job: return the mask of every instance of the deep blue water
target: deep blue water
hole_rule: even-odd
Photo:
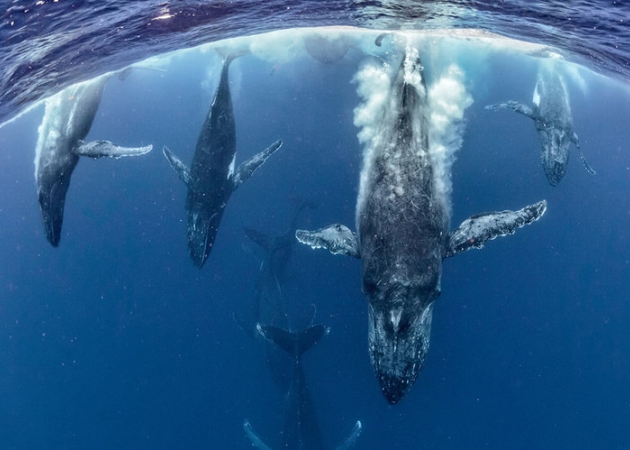
[[[81,160],[71,179],[60,248],[54,249],[45,241],[33,176],[33,155],[44,107],[40,105],[0,130],[0,255],[0,359],[0,449],[159,448],[251,448],[241,426],[246,418],[270,444],[277,447],[284,419],[282,394],[273,382],[261,348],[235,324],[232,314],[248,315],[253,299],[262,254],[242,233],[244,224],[274,234],[285,232],[295,199],[308,199],[319,206],[302,212],[297,225],[315,229],[336,221],[353,226],[362,150],[353,121],[353,109],[361,102],[351,81],[365,56],[355,47],[337,64],[322,64],[303,53],[267,61],[254,55],[237,59],[231,69],[240,163],[281,136],[286,144],[230,199],[213,252],[202,270],[194,268],[187,253],[184,206],[186,190],[160,152],[166,144],[188,163],[217,82],[221,59],[213,51],[177,56],[158,65],[168,71],[135,70],[124,80],[110,79],[88,139],[107,139],[128,145],[155,144],[148,156],[115,160]],[[441,295],[435,306],[431,347],[425,367],[409,395],[396,407],[386,404],[369,363],[366,342],[366,304],[360,288],[359,262],[296,245],[281,291],[294,327],[306,325],[316,304],[316,321],[331,327],[331,333],[304,356],[304,368],[327,448],[333,448],[359,419],[364,425],[356,449],[561,448],[630,448],[630,356],[629,224],[630,161],[627,152],[630,95],[626,84],[584,70],[567,77],[576,130],[596,177],[583,170],[574,150],[566,176],[557,188],[550,188],[541,169],[537,138],[532,122],[507,111],[488,112],[483,105],[509,99],[530,102],[540,59],[504,49],[448,53],[461,67],[474,102],[465,115],[464,144],[453,167],[452,227],[477,212],[517,208],[546,197],[550,208],[539,222],[486,246],[445,261]],[[182,44],[174,33],[155,48],[114,49],[106,67],[95,70],[91,55],[85,56],[89,75]],[[428,73],[442,64],[439,58],[426,60]],[[70,68],[59,83],[82,77]],[[624,61],[609,55],[620,74]],[[238,25],[225,35],[240,34]],[[591,47],[601,49],[595,35]]]

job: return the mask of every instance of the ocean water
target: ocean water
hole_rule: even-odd
[[[630,449],[630,331],[630,206],[630,160],[627,149],[630,96],[627,80],[627,32],[622,2],[579,2],[569,11],[554,3],[432,2],[424,9],[392,2],[330,2],[326,7],[297,2],[269,3],[267,8],[250,6],[251,2],[174,6],[149,2],[68,3],[43,1],[29,6],[15,1],[5,10],[1,32],[5,41],[0,111],[4,121],[23,113],[0,129],[0,361],[0,449],[172,448],[251,449],[242,425],[246,419],[272,448],[280,448],[285,420],[284,391],[275,378],[266,348],[241,329],[234,317],[250,319],[258,291],[282,303],[292,329],[322,322],[332,331],[304,355],[303,366],[326,448],[334,448],[360,419],[363,427],[356,449],[567,448]],[[429,86],[436,85],[453,64],[460,70],[459,84],[472,99],[460,123],[461,148],[452,150],[452,228],[474,213],[518,208],[545,198],[549,207],[541,221],[475,250],[445,260],[441,295],[435,305],[430,353],[416,384],[399,405],[388,405],[381,393],[367,353],[367,307],[361,290],[359,261],[295,244],[282,276],[270,281],[261,276],[262,251],[242,232],[245,225],[275,236],[287,231],[299,201],[311,203],[295,220],[299,228],[314,229],[339,221],[353,228],[363,150],[354,121],[356,108],[364,102],[355,76],[367,65],[396,61],[402,52],[392,37],[375,46],[376,29],[416,29],[404,34],[420,52]],[[237,165],[281,137],[285,144],[230,198],[211,257],[200,271],[194,267],[186,251],[185,187],[160,153],[165,144],[188,164],[219,79],[223,51],[247,46],[254,53],[234,60],[229,72],[237,127]],[[134,63],[134,70],[111,76],[87,140],[107,139],[122,145],[155,145],[148,155],[117,160],[82,158],[73,174],[67,198],[60,247],[52,248],[45,239],[35,187],[33,157],[45,106],[36,102],[72,83]],[[557,187],[550,187],[540,166],[539,143],[532,121],[511,111],[486,111],[485,105],[513,99],[531,105],[539,67],[553,62],[565,81],[583,153],[597,175],[585,172],[573,147],[566,175]],[[352,25],[364,28],[297,30],[293,27]]]

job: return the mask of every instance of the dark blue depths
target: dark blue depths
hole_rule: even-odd
[[[272,444],[283,424],[283,400],[265,364],[263,350],[232,321],[232,313],[250,311],[261,255],[242,233],[244,225],[274,234],[285,232],[294,198],[308,199],[320,205],[300,215],[299,226],[312,229],[334,222],[353,224],[361,155],[351,112],[358,102],[351,80],[357,61],[347,60],[336,66],[324,66],[306,57],[274,67],[249,56],[234,62],[231,73],[237,131],[237,161],[243,161],[279,137],[286,143],[230,200],[211,256],[203,270],[194,269],[186,250],[184,188],[158,150],[163,144],[177,149],[183,159],[190,158],[219,73],[220,59],[209,52],[203,60],[172,62],[167,73],[135,72],[124,81],[110,79],[89,139],[109,139],[121,144],[152,143],[156,149],[144,158],[80,161],[69,189],[61,247],[53,250],[44,239],[35,192],[32,160],[42,109],[38,109],[0,131],[0,250],[2,265],[0,273],[0,443],[2,448],[251,448],[241,427],[247,417]],[[517,208],[546,197],[550,205],[544,219],[513,236],[490,242],[486,248],[445,261],[441,296],[435,306],[431,350],[417,384],[399,406],[385,404],[368,360],[366,344],[366,304],[360,290],[359,262],[296,246],[282,292],[295,328],[307,324],[314,303],[319,321],[332,331],[304,357],[304,369],[326,444],[332,448],[359,418],[364,425],[357,449],[518,448],[628,448],[630,410],[629,261],[629,176],[625,122],[630,113],[629,93],[599,78],[589,79],[586,93],[570,85],[576,131],[597,177],[586,174],[574,152],[565,178],[557,188],[548,187],[540,166],[537,137],[530,122],[515,115],[488,112],[482,106],[508,97],[530,102],[537,71],[533,61],[494,57],[466,66],[475,103],[467,112],[466,139],[453,170],[453,225],[476,212]],[[213,81],[201,87],[209,68]],[[516,61],[523,66],[516,75],[511,69]]]

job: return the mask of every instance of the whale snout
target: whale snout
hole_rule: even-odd
[[[202,268],[208,258],[210,253],[213,248],[221,218],[222,212],[209,214],[205,211],[201,210],[190,210],[188,217],[188,228],[187,226],[189,254],[194,264],[198,269]]]
[[[38,186],[38,200],[40,205],[46,238],[53,247],[58,247],[60,242],[64,211],[66,194],[68,189],[68,183],[66,179],[60,178],[49,185],[43,186]]]
[[[562,180],[566,173],[570,151],[569,147],[571,142],[564,131],[559,129],[555,130],[547,130],[544,142],[542,154],[541,153],[543,169],[550,186],[556,186]]]
[[[556,187],[566,174],[566,162],[550,161],[543,164],[544,171],[550,185]]]
[[[416,380],[423,365],[429,348],[433,302],[422,308],[410,308],[402,306],[398,306],[388,309],[377,309],[369,306],[369,347],[370,357],[383,394],[390,404],[396,404],[405,396]]]

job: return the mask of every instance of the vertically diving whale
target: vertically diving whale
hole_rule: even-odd
[[[43,120],[38,130],[39,135],[36,148],[35,173],[38,196],[47,240],[55,247],[59,246],[66,197],[72,173],[81,156],[96,158],[107,156],[117,158],[124,156],[132,156],[144,154],[152,149],[152,145],[132,148],[117,146],[108,141],[100,140],[85,143],[83,140],[89,132],[99,106],[103,90],[108,77],[104,76],[93,80],[77,84],[65,89],[47,100]]]
[[[232,100],[229,84],[228,70],[230,64],[237,55],[228,55],[224,61],[219,84],[209,111],[198,138],[190,169],[173,154],[166,146],[163,150],[164,155],[188,188],[186,204],[188,244],[190,255],[196,267],[202,268],[212,249],[224,211],[231,194],[263,164],[267,158],[281,147],[282,141],[278,140],[266,149],[240,165],[235,172],[236,142],[236,134]]]
[[[370,358],[384,395],[390,404],[398,403],[414,383],[424,362],[429,346],[433,304],[441,292],[442,259],[472,248],[481,248],[485,242],[498,236],[514,233],[516,229],[537,220],[545,212],[546,202],[542,201],[517,211],[505,211],[476,215],[466,220],[455,230],[449,233],[450,215],[447,194],[437,187],[440,176],[434,167],[429,140],[428,101],[423,71],[416,49],[409,47],[392,81],[380,114],[381,119],[374,146],[364,154],[356,213],[357,235],[343,225],[337,224],[315,231],[296,230],[296,239],[314,248],[325,248],[335,254],[343,254],[362,259],[362,289],[368,300],[368,343]]]
[[[298,333],[271,326],[265,326],[259,324],[257,328],[260,334],[286,352],[291,358],[293,365],[292,380],[286,396],[287,406],[285,427],[282,434],[283,441],[281,448],[286,449],[323,450],[323,445],[317,422],[316,412],[306,383],[301,361],[303,353],[313,346],[321,337],[328,333],[329,329],[321,325],[314,325]],[[249,421],[245,421],[244,426],[245,431],[252,445],[259,450],[272,450],[255,432]],[[348,437],[334,449],[339,450],[349,450],[353,448],[362,428],[361,422],[357,421]]]
[[[496,110],[502,108],[511,109],[528,117],[534,121],[541,147],[541,157],[543,169],[550,185],[555,187],[565,175],[569,158],[571,142],[578,148],[580,158],[586,170],[591,174],[595,174],[594,170],[589,166],[582,152],[577,134],[573,131],[573,119],[567,91],[563,80],[553,67],[541,67],[538,74],[538,78],[533,95],[533,108],[516,101],[510,101],[486,106],[486,109]]]

